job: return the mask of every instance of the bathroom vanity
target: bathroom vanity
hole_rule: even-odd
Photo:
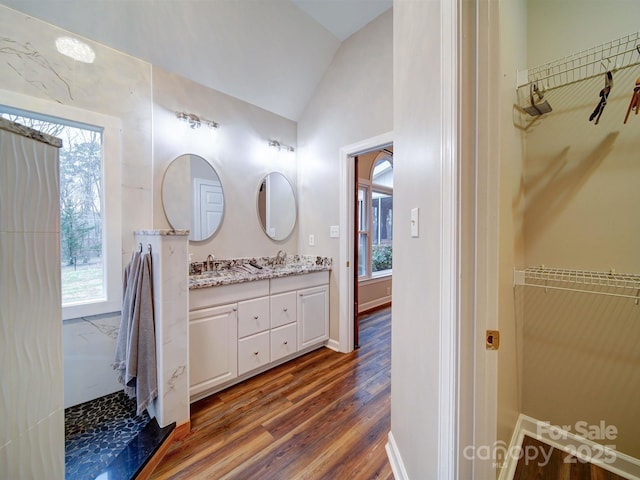
[[[332,260],[324,257],[292,255],[279,251],[275,257],[243,258],[216,260],[210,254],[205,262],[189,262],[189,292],[188,349],[189,397],[191,402],[202,398],[326,344],[329,338],[329,275]],[[227,204],[220,176],[209,161],[195,154],[184,154],[175,158],[166,169],[162,183],[162,202],[166,217],[172,228],[189,232],[189,242],[209,242],[221,228]],[[257,220],[266,237],[282,245],[295,231],[297,212],[296,198],[292,182],[281,172],[273,171],[262,175],[255,191]]]
[[[248,261],[190,276],[189,293],[189,391],[191,402],[197,400],[324,345],[329,338],[329,282],[330,260],[315,258],[311,261],[288,262],[281,265],[264,265],[260,268],[247,267]]]

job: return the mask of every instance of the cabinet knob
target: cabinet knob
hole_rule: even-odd
[[[283,310],[285,312],[287,312],[288,309],[286,308],[288,307],[284,307]]]
[[[284,343],[284,345],[287,345],[288,343],[289,342],[285,340]]]
[[[233,309],[233,311],[237,311],[237,307],[233,307],[232,311]]]
[[[257,315],[255,315],[254,318],[256,320],[260,317]]]
[[[254,351],[254,355],[256,355],[256,357],[259,353],[257,350],[255,353]]]

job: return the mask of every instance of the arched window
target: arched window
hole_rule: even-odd
[[[358,269],[360,278],[371,278],[391,274],[392,264],[393,203],[393,156],[387,151],[382,151],[375,158],[369,175],[368,182],[359,184],[358,195],[359,217],[358,225],[359,233],[358,256]]]

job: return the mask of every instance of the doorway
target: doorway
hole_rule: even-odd
[[[358,282],[356,249],[358,244],[356,240],[355,230],[356,226],[356,209],[357,177],[355,157],[390,146],[393,142],[393,135],[391,131],[341,148],[340,153],[341,170],[340,185],[340,230],[349,233],[343,236],[340,244],[338,277],[339,283],[339,310],[340,314],[339,335],[339,351],[346,353],[353,351],[355,345],[357,310],[356,299]]]
[[[355,174],[354,195],[354,279],[354,348],[359,348],[359,324],[361,316],[372,312],[382,307],[388,307],[391,303],[392,281],[392,262],[393,252],[392,243],[393,221],[393,144],[388,144],[370,151],[357,153],[353,158]]]

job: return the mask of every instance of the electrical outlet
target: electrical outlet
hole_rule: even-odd
[[[329,236],[332,238],[338,238],[339,236],[339,225],[333,225],[331,226],[330,227]]]
[[[308,243],[309,241],[309,246],[315,246],[315,235],[311,234],[310,233]]]

